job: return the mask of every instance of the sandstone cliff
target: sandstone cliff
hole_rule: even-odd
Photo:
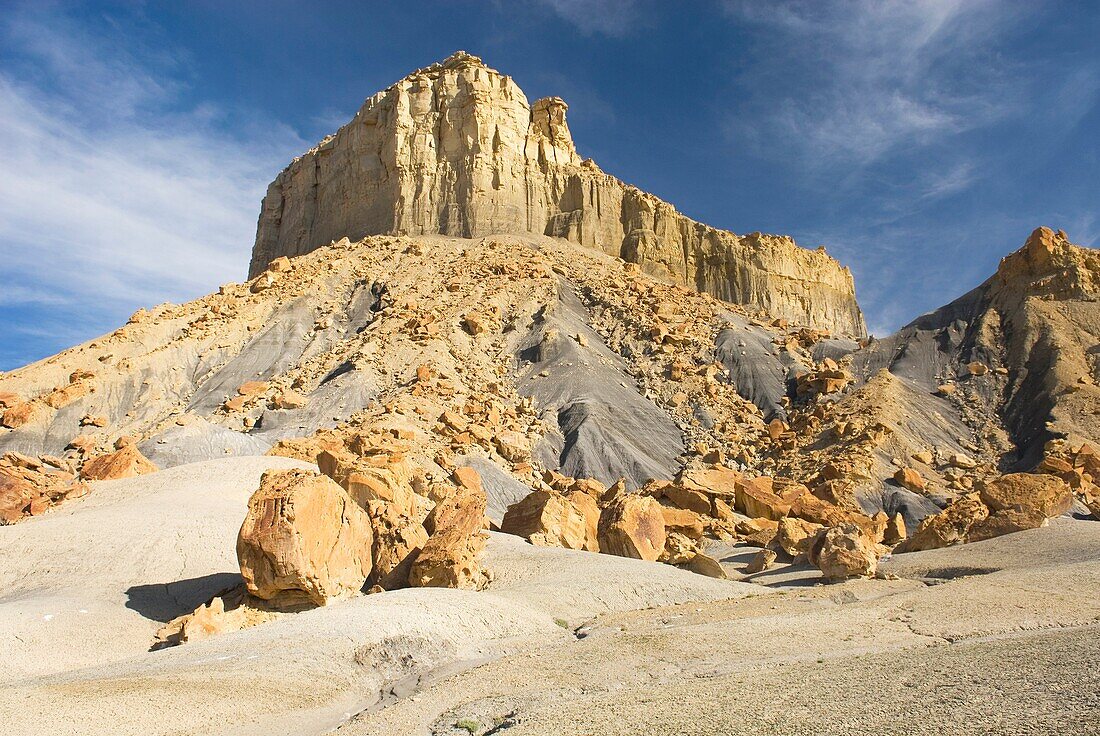
[[[478,58],[459,52],[444,61],[416,72],[367,100],[351,122],[289,165],[269,187],[260,215],[249,277],[259,274],[275,257],[299,255],[346,236],[355,240],[371,234],[440,234],[463,237],[512,232],[559,236],[641,265],[646,272],[730,301],[759,307],[775,316],[853,336],[865,335],[865,323],[855,300],[852,274],[824,252],[801,249],[790,238],[756,233],[740,236],[693,221],[667,203],[609,175],[577,154],[565,118],[567,106],[560,98],[540,99],[532,106],[512,79],[485,66]]]

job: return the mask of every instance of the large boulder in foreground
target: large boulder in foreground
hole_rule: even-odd
[[[425,520],[425,528],[431,531],[431,535],[412,564],[408,579],[409,586],[418,587],[440,587],[478,589],[487,587],[491,576],[481,567],[480,558],[488,538],[484,531],[487,500],[484,494],[461,489],[458,492],[440,501]]]
[[[113,452],[92,458],[85,462],[81,470],[81,477],[86,480],[110,480],[134,477],[140,475],[156,472],[158,468],[153,462],[144,457],[135,444],[128,444]]]
[[[836,581],[853,577],[872,576],[877,572],[878,553],[874,542],[867,536],[862,528],[855,524],[845,524],[840,526],[822,530],[817,536],[809,550],[809,561],[820,569],[826,579]]]
[[[522,537],[537,546],[563,547],[567,549],[580,550],[588,549],[587,519],[584,513],[560,493],[546,488],[535,491],[508,507],[501,524],[501,532]]]
[[[324,605],[331,600],[353,596],[360,591],[372,569],[372,529],[368,516],[340,486],[328,477],[309,470],[268,471],[262,478],[260,487],[249,500],[248,512],[237,539],[238,561],[249,593],[278,607],[292,607],[305,604]]]
[[[631,558],[655,561],[661,556],[666,544],[666,532],[661,504],[655,498],[634,494],[622,494],[613,500],[602,512],[598,529],[599,545],[601,552]]]
[[[1017,511],[1047,519],[1066,513],[1073,506],[1073,492],[1065,481],[1055,475],[1045,474],[1013,473],[1001,476],[982,484],[979,490],[979,496],[992,512]]]

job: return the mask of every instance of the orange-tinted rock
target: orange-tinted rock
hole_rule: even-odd
[[[0,418],[0,426],[15,429],[41,421],[50,415],[50,408],[38,401],[21,402],[5,410]]]
[[[744,542],[754,546],[765,547],[772,543],[777,533],[779,522],[765,518],[756,518],[736,522],[735,530]]]
[[[32,467],[26,467],[9,453],[0,462],[0,525],[16,523],[27,515],[39,515],[55,504],[67,499],[80,497],[88,493],[88,486],[82,482],[76,481],[71,473],[51,470],[37,463]]]
[[[380,501],[394,505],[402,515],[422,517],[422,508],[427,502],[416,494],[411,484],[416,471],[404,458],[396,458],[385,453],[363,458],[345,450],[322,450],[317,457],[317,463],[321,471],[339,484],[366,510],[370,501]]]
[[[793,517],[786,517],[779,520],[774,540],[774,544],[779,547],[787,554],[794,557],[807,553],[809,548],[822,526],[817,524]]]
[[[444,500],[434,508],[424,526],[432,530],[431,535],[413,564],[409,576],[409,584],[414,587],[440,587],[478,589],[487,586],[490,576],[480,565],[480,557],[487,540],[483,528],[486,503],[485,495],[468,492],[460,492]]]
[[[906,525],[904,519],[899,512],[890,517],[885,527],[883,537],[883,543],[889,545],[897,544],[906,539],[907,535]]]
[[[746,515],[755,518],[766,518],[774,520],[778,520],[786,516],[791,511],[791,505],[773,492],[767,489],[757,480],[744,479],[736,484],[736,508]]]
[[[599,525],[599,544],[601,552],[626,557],[654,561],[658,559],[665,547],[666,533],[661,505],[652,497],[635,494],[620,494],[602,512]]]
[[[742,570],[746,574],[755,574],[767,570],[775,561],[777,557],[777,553],[773,550],[769,549],[761,549],[754,556],[747,566]]]
[[[689,510],[699,514],[709,515],[711,511],[711,502],[707,494],[702,491],[676,484],[672,484],[662,490],[662,497],[678,508]]]
[[[501,524],[501,532],[523,537],[536,546],[562,547],[577,550],[586,549],[587,527],[585,515],[560,493],[550,490],[536,490],[521,500],[509,506]]]
[[[259,488],[249,500],[248,512],[237,539],[238,560],[249,593],[279,606],[293,606],[305,603],[324,605],[331,600],[353,596],[359,592],[372,570],[372,529],[368,516],[341,487],[328,477],[304,470],[265,472]]]
[[[853,523],[822,530],[809,548],[809,561],[819,568],[827,580],[843,580],[850,577],[873,576],[877,570],[878,556],[873,541],[866,536],[861,528]]]
[[[237,391],[240,396],[249,397],[253,397],[261,394],[267,391],[269,383],[265,381],[247,381],[239,387]]]
[[[1049,519],[1039,509],[1008,509],[994,512],[984,519],[972,525],[968,532],[966,542],[972,543],[1012,533],[1038,528],[1046,524]]]
[[[430,536],[420,521],[402,513],[395,505],[380,501],[372,501],[366,506],[373,533],[371,583],[387,590],[391,590],[406,587],[413,564]]]
[[[120,449],[108,454],[95,457],[86,461],[81,470],[81,476],[87,480],[111,480],[131,477],[156,472],[158,467],[142,455],[136,445],[126,445]]]
[[[894,476],[894,480],[900,485],[908,490],[919,493],[925,490],[926,484],[919,472],[912,468],[907,467],[898,469]]]
[[[1067,483],[1057,476],[1046,474],[1012,473],[983,483],[979,490],[980,499],[994,512],[1009,511],[1032,512],[1045,518],[1051,518],[1065,513],[1072,507],[1073,499],[1072,492]]]
[[[704,522],[694,511],[661,505],[662,516],[666,532],[676,532],[694,540],[702,539],[704,532]]]
[[[600,495],[596,492],[602,489],[602,485],[590,486],[583,482],[579,481],[574,490],[567,491],[564,495],[584,517],[586,529],[584,551],[599,552],[598,529],[601,512],[596,499]]]
[[[989,510],[976,494],[968,494],[956,500],[940,513],[925,518],[914,533],[893,550],[898,553],[935,549],[965,542],[972,526],[985,520],[989,515]]]

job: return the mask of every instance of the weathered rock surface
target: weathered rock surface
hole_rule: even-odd
[[[238,561],[249,593],[279,607],[291,607],[305,604],[324,605],[332,600],[353,596],[361,590],[372,569],[372,530],[367,515],[338,484],[326,476],[302,470],[265,472],[259,488],[249,500],[248,511],[237,540]]]
[[[87,484],[77,480],[72,473],[56,468],[52,468],[37,460],[9,452],[0,461],[0,525],[12,524],[28,516],[36,516],[46,512],[53,505],[69,498],[77,498],[87,494],[89,490]]]
[[[504,517],[501,527],[502,532],[523,537],[537,546],[556,546],[579,550],[591,549],[592,545],[588,537],[588,526],[586,516],[568,499],[553,490],[537,490],[510,507]]]
[[[619,556],[654,561],[660,557],[665,547],[666,533],[661,504],[651,497],[634,494],[622,494],[603,510],[599,524],[599,547],[602,552]]]
[[[432,511],[424,525],[432,532],[412,565],[408,581],[412,587],[440,587],[478,589],[486,587],[492,579],[489,572],[481,567],[480,558],[488,538],[484,531],[486,500],[484,494],[460,491],[441,501]]]
[[[878,554],[873,541],[869,539],[861,528],[853,523],[822,530],[809,548],[809,561],[819,568],[827,580],[843,580],[850,577],[873,576],[877,570]]]
[[[541,99],[531,105],[513,80],[460,51],[443,62],[421,69],[367,100],[351,122],[291,163],[269,186],[260,216],[249,275],[259,276],[276,257],[299,255],[347,236],[354,240],[370,234],[444,234],[469,238],[503,232],[526,232],[562,237],[638,264],[646,271],[733,302],[760,306],[773,315],[851,335],[865,334],[864,320],[855,302],[852,275],[824,252],[801,249],[790,238],[754,233],[743,237],[694,222],[664,202],[614,178],[577,154],[565,119],[566,103],[558,98]]]
[[[138,448],[134,445],[126,445],[114,452],[92,458],[85,462],[81,470],[81,476],[86,480],[111,480],[131,477],[158,471],[157,466],[142,455]]]

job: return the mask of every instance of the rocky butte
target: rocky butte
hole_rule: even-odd
[[[345,237],[355,240],[378,234],[440,234],[470,238],[501,233],[533,233],[564,238],[638,264],[645,272],[732,302],[761,307],[771,315],[857,337],[865,335],[865,323],[855,299],[852,274],[823,251],[800,249],[790,237],[754,233],[742,236],[695,222],[669,204],[610,175],[578,154],[566,121],[567,104],[557,96],[530,102],[513,80],[461,51],[444,61],[419,70],[367,100],[350,122],[293,162],[271,183],[263,202],[249,274],[256,277],[275,257],[300,255]]]

